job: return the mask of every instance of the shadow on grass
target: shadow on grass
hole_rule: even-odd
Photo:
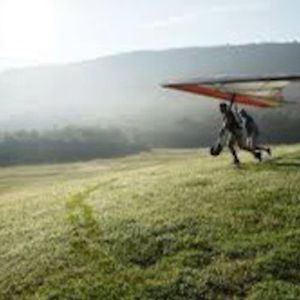
[[[300,161],[298,162],[283,162],[271,163],[271,165],[274,165],[278,167],[300,167]]]
[[[264,163],[267,165],[268,165],[276,167],[296,167],[296,168],[300,167],[300,156],[298,152],[297,154],[299,155],[289,155],[276,157],[269,160]]]
[[[283,169],[289,169],[289,168],[294,170],[300,168],[300,155],[298,151],[297,153],[289,155],[285,155],[272,158],[265,160],[261,163],[248,163],[244,164],[239,168],[242,170],[249,170],[262,171],[269,170],[276,171],[280,171]]]

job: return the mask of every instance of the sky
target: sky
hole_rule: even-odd
[[[300,9],[300,0],[294,0],[151,0],[23,0],[0,0],[0,61],[12,62],[61,63],[86,60],[102,56],[125,52],[141,50],[152,50],[179,47],[204,46],[231,44],[243,44],[265,42],[280,42],[300,40],[300,22],[298,21]]]

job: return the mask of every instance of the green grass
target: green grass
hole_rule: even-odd
[[[151,299],[155,300],[204,299],[300,299],[300,145],[275,147],[273,159],[260,164],[253,162],[251,156],[242,156],[244,163],[240,169],[234,168],[228,154],[214,159],[204,151],[175,151],[159,150],[122,159],[100,160],[84,163],[38,166],[25,166],[0,169],[0,299]]]

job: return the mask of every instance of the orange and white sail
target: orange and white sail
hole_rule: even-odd
[[[195,79],[184,82],[164,84],[162,87],[169,88],[215,98],[230,101],[234,100],[235,103],[237,103],[259,107],[278,107],[288,102],[284,98],[283,91],[287,86],[294,82],[300,82],[300,75],[281,75],[279,76],[242,77],[217,77],[210,79]]]

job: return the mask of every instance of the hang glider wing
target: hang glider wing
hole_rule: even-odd
[[[234,101],[238,103],[248,105],[260,107],[277,107],[282,105],[286,102],[283,95],[283,89],[293,82],[300,82],[300,76],[266,76],[264,77],[254,77],[250,78],[242,77],[237,77],[233,78],[229,77],[218,77],[213,79],[205,80],[199,79],[181,83],[173,83],[162,85],[164,87],[192,93],[224,100],[231,101],[234,96]]]

